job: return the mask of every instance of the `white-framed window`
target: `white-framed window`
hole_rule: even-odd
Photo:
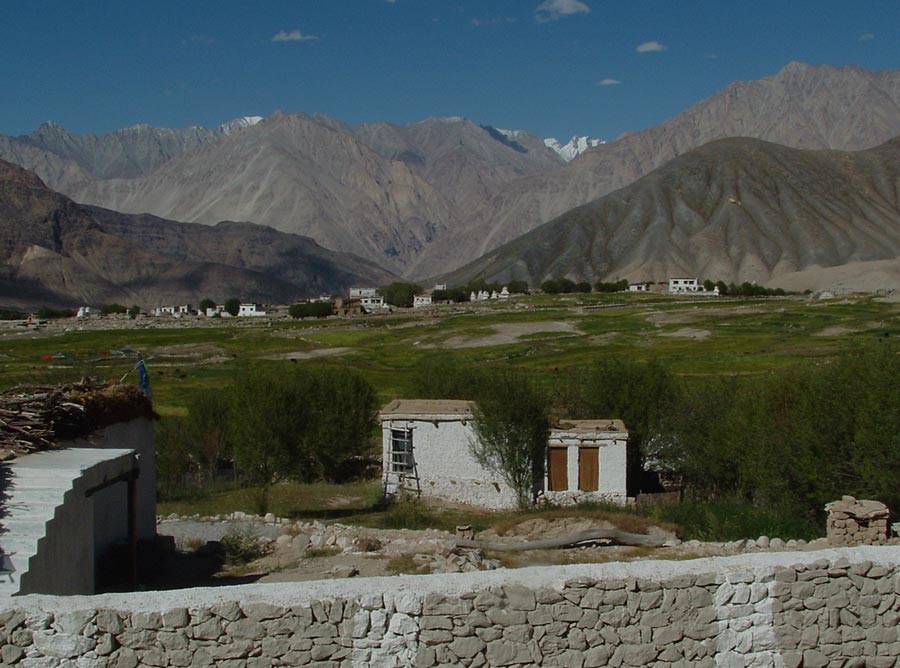
[[[399,473],[412,473],[414,468],[413,451],[413,431],[410,429],[395,429],[391,428],[391,455],[390,459],[392,472]]]

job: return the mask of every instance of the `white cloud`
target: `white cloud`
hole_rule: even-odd
[[[301,41],[316,40],[320,38],[315,35],[304,34],[299,30],[294,30],[289,32],[281,31],[275,34],[271,39],[272,42],[284,42]]]
[[[666,50],[668,48],[659,41],[653,40],[639,44],[636,48],[637,53],[658,52]]]
[[[867,33],[864,33],[859,36],[859,40],[860,42],[871,41],[875,39],[875,37],[874,33],[869,32],[865,32]]]
[[[598,82],[598,85],[603,86],[609,86],[618,85],[622,83],[621,81],[616,79],[610,78],[604,78]]]
[[[547,22],[559,20],[561,18],[581,13],[585,14],[590,13],[590,8],[583,2],[579,0],[545,0],[535,9],[535,17],[538,22]]]

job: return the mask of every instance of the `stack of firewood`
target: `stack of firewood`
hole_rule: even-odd
[[[55,447],[57,436],[62,432],[70,433],[79,431],[85,423],[85,406],[75,398],[88,392],[100,389],[106,385],[85,381],[80,383],[53,388],[45,387],[19,387],[0,395],[0,461],[6,461],[27,453]]]

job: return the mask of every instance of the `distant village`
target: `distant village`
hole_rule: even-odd
[[[72,315],[79,319],[114,313],[127,313],[132,316],[171,318],[197,317],[216,318],[248,318],[264,316],[321,317],[329,316],[350,317],[391,312],[393,308],[412,308],[417,309],[457,303],[475,303],[507,300],[524,294],[559,293],[582,293],[594,291],[588,282],[577,283],[565,278],[545,282],[539,289],[532,289],[519,280],[506,285],[478,284],[461,288],[448,288],[447,284],[436,284],[427,291],[411,284],[392,284],[408,286],[416,293],[411,295],[411,303],[399,304],[386,297],[387,288],[371,287],[350,287],[346,295],[322,295],[291,306],[266,306],[260,303],[229,300],[221,304],[206,300],[197,307],[187,304],[164,305],[143,313],[137,306],[130,309],[123,307],[98,309],[90,306],[81,306]],[[597,283],[596,292],[654,293],[698,297],[716,297],[729,292],[722,282],[716,284],[693,277],[674,277],[664,281]]]

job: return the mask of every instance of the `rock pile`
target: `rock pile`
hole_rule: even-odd
[[[830,544],[836,546],[859,545],[879,545],[888,543],[888,530],[889,510],[883,503],[871,500],[858,500],[851,496],[844,496],[841,500],[827,503],[824,509],[828,512],[827,525],[827,539]]]

